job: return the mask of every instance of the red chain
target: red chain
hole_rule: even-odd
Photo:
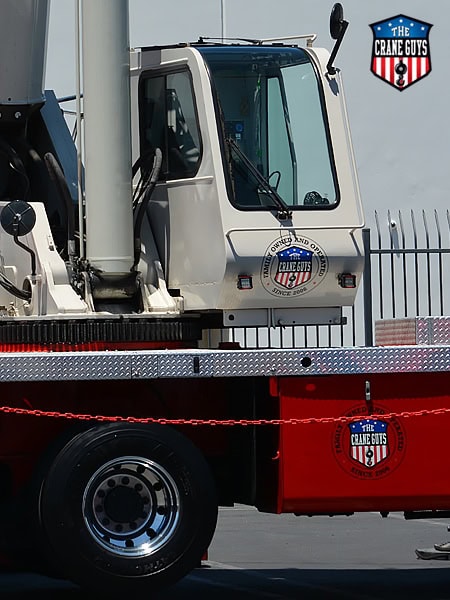
[[[228,419],[224,420],[214,419],[177,419],[142,417],[131,417],[79,414],[69,412],[47,411],[36,409],[30,409],[2,406],[0,412],[34,416],[97,421],[105,422],[151,423],[178,425],[189,425],[234,426],[239,425],[243,426],[256,425],[289,425],[331,423],[346,423],[364,418],[385,419],[417,417],[422,416],[433,416],[442,415],[450,412],[450,408],[426,409],[420,411],[379,414],[372,414],[352,416],[295,418],[287,419]]]

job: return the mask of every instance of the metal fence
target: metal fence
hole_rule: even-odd
[[[375,322],[380,319],[406,317],[450,315],[450,215],[448,210],[444,211],[424,209],[420,211],[409,210],[387,211],[382,215],[376,210],[369,220],[370,227],[366,228],[363,233],[365,252],[365,272],[354,305],[343,309],[346,325],[297,326],[278,328],[240,328],[232,331],[233,341],[239,341],[242,347],[263,348],[283,348],[369,346],[373,345],[373,335]]]

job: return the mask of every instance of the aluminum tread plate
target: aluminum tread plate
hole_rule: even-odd
[[[87,380],[130,379],[130,358],[125,355],[118,356],[114,354],[93,355],[85,353],[0,353],[0,381],[64,381]]]
[[[449,345],[450,341],[450,317],[406,317],[404,318],[382,319],[375,322],[375,337],[377,346],[406,345]]]
[[[173,378],[195,377],[280,376],[311,375],[450,371],[450,346],[416,346],[364,347],[314,349],[234,350],[168,350],[95,352],[15,353],[0,353],[0,382],[29,381],[53,381]]]

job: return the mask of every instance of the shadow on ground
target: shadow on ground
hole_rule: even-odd
[[[413,600],[441,600],[450,597],[450,561],[441,565],[449,568],[435,568],[426,566],[422,569],[310,569],[262,569],[258,570],[230,569],[219,569],[206,566],[196,570],[177,584],[152,597],[156,600],[179,600],[192,597],[196,600],[231,600],[265,598],[315,600],[334,597],[338,598],[398,600],[404,599]],[[55,580],[29,573],[1,572],[0,577],[0,596],[2,600],[37,599],[55,600],[80,599],[87,594],[66,581]]]

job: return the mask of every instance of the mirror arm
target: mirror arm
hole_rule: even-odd
[[[19,247],[23,249],[30,254],[31,264],[31,276],[34,277],[36,276],[36,255],[34,251],[29,247],[24,244],[19,240],[17,235],[13,236],[14,241]]]
[[[341,24],[341,29],[339,33],[339,37],[337,39],[330,56],[329,60],[327,64],[327,71],[329,75],[336,75],[336,69],[333,65],[336,56],[347,28],[349,24],[347,21],[343,20]]]

